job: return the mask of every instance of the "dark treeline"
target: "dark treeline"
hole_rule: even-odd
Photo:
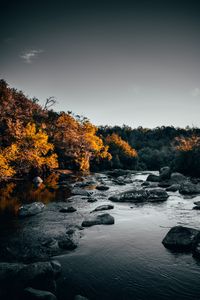
[[[119,126],[112,127],[106,126],[98,128],[90,122],[87,118],[69,112],[56,112],[51,108],[55,103],[54,97],[47,99],[43,106],[39,104],[39,100],[36,98],[31,99],[25,96],[22,92],[10,87],[4,80],[0,80],[0,181],[14,176],[18,176],[46,174],[50,173],[52,169],[67,169],[85,171],[91,170],[93,171],[119,168],[126,169],[149,170],[158,170],[162,167],[168,165],[173,169],[194,176],[200,176],[200,129],[196,128],[188,128],[184,129],[171,127],[160,127],[153,129],[140,128],[133,129],[127,126],[117,127]]]
[[[174,170],[179,171],[192,176],[200,176],[200,143],[199,139],[200,135],[200,128],[191,128],[187,126],[185,129],[181,128],[176,128],[172,126],[163,126],[152,129],[140,127],[133,129],[129,126],[123,125],[122,127],[116,126],[112,127],[108,126],[103,126],[99,127],[98,134],[105,139],[108,135],[117,134],[132,147],[136,150],[138,155],[136,168],[139,170],[158,170],[162,167],[169,166]]]

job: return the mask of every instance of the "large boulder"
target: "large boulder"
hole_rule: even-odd
[[[147,192],[147,200],[151,202],[159,201],[163,201],[167,200],[167,199],[169,196],[167,192],[163,189],[159,188],[151,188],[153,189],[148,189]]]
[[[153,174],[149,174],[146,180],[146,181],[155,182],[159,182],[160,178],[159,176]]]
[[[113,218],[110,214],[106,213],[104,214],[103,214],[90,218],[87,219],[82,222],[82,226],[85,227],[89,227],[95,225],[109,225],[114,224],[114,216]]]
[[[19,208],[18,215],[20,217],[26,217],[35,215],[42,212],[45,207],[45,205],[41,202],[32,202],[34,203],[24,205]]]
[[[143,189],[132,189],[109,197],[109,200],[116,202],[138,202],[145,201],[147,198],[147,191]]]
[[[179,183],[179,184],[187,180],[187,179],[183,174],[176,172],[175,172],[171,174],[170,179],[175,183]]]
[[[29,287],[25,289],[23,293],[23,299],[26,300],[55,300],[58,298],[55,295],[50,292],[41,290],[34,289],[30,287]]]
[[[196,194],[200,193],[200,184],[194,184],[188,181],[187,182],[183,182],[180,187],[179,192],[182,194],[186,194],[184,195],[190,194],[188,195],[192,194]]]
[[[176,226],[172,228],[171,228],[165,237],[162,242],[165,247],[171,249],[179,251],[183,251],[190,250],[192,249],[195,243],[195,239],[199,233],[199,231],[195,229],[181,226]]]
[[[149,202],[158,201],[162,201],[166,200],[169,196],[165,190],[158,188],[151,188],[149,189],[134,189],[123,192],[109,197],[109,200],[116,202],[138,202],[151,201]]]
[[[160,181],[165,180],[170,178],[171,172],[170,167],[167,166],[160,169]]]

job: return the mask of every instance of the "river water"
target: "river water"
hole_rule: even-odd
[[[153,299],[166,300],[170,299],[185,300],[200,299],[200,263],[193,258],[191,254],[173,253],[165,248],[161,242],[165,235],[172,226],[179,225],[187,226],[195,228],[200,228],[200,211],[192,210],[194,199],[188,198],[183,198],[178,192],[172,193],[166,202],[160,203],[137,205],[126,203],[120,204],[115,202],[115,208],[111,213],[115,219],[115,225],[109,226],[95,226],[85,230],[83,238],[81,240],[79,248],[70,254],[60,257],[59,260],[63,267],[63,276],[59,282],[59,293],[61,299],[73,299],[73,295],[78,294],[84,295],[93,300],[127,300],[131,299],[140,300]],[[145,179],[146,175],[139,176],[135,175],[135,178]],[[195,200],[200,200],[200,197],[196,197]]]
[[[174,253],[166,249],[162,244],[162,240],[171,227],[177,225],[181,225],[200,229],[200,211],[192,210],[194,201],[200,200],[200,196],[193,198],[185,198],[177,192],[175,193],[169,193],[170,196],[167,201],[160,203],[148,203],[137,205],[130,203],[114,203],[114,209],[108,212],[115,218],[115,224],[107,226],[99,225],[84,229],[84,234],[77,249],[63,256],[56,257],[62,265],[63,270],[61,278],[58,281],[58,300],[70,300],[74,299],[74,295],[81,294],[91,300],[142,300],[153,299],[166,300],[170,299],[183,300],[194,300],[200,299],[200,262],[194,259],[190,253]],[[57,190],[50,198],[46,197],[46,202],[56,200],[62,193]],[[110,202],[105,198],[99,203],[91,203],[87,209],[90,210],[101,204]],[[143,174],[134,174],[132,180],[146,179],[147,175]],[[13,206],[19,205],[19,198],[13,197]],[[111,187],[108,194],[115,192],[115,187]],[[126,188],[118,186],[118,190]],[[45,192],[42,197],[44,200],[44,195],[49,194]],[[1,207],[7,207],[5,204]],[[34,194],[34,197],[39,196]]]

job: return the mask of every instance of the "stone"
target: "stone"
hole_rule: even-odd
[[[109,189],[109,187],[104,185],[100,185],[96,187],[96,189],[101,191],[105,191]]]
[[[162,242],[165,247],[171,249],[179,251],[187,251],[192,249],[194,245],[196,236],[198,235],[199,231],[195,229],[182,226],[176,226],[172,228],[171,228],[165,237]]]
[[[170,179],[171,171],[170,167],[166,166],[166,167],[161,168],[159,174],[160,172],[160,181],[168,179]]]
[[[152,182],[159,182],[160,178],[159,176],[152,174],[151,174],[147,177],[146,181],[149,182],[149,181]]]
[[[151,201],[149,202],[158,201],[162,201],[166,200],[169,196],[165,190],[158,188],[153,188],[149,189],[134,189],[120,193],[116,195],[109,197],[109,200],[116,202],[140,202]]]
[[[24,217],[33,216],[37,214],[42,212],[45,207],[45,205],[41,202],[34,202],[30,204],[26,204],[20,207],[18,212],[18,216],[20,217]]]
[[[107,204],[109,205],[101,205],[95,208],[92,212],[100,211],[113,209],[114,207],[114,205]]]
[[[33,182],[35,184],[39,184],[43,183],[43,179],[42,181],[41,177],[37,176],[38,177],[34,177]]]
[[[89,218],[83,221],[82,224],[83,227],[89,227],[95,225],[109,225],[114,224],[114,219],[110,214],[106,213],[106,214],[99,215],[91,218]]]
[[[180,189],[180,184],[172,184],[172,185],[166,188],[166,191],[176,192],[177,191]]]
[[[147,192],[148,193],[147,196],[147,200],[151,202],[158,201],[163,201],[167,200],[168,196],[169,197],[168,193],[164,190],[160,188],[151,188],[153,189],[148,189]]]
[[[145,201],[147,198],[147,194],[146,190],[142,189],[132,189],[109,197],[109,201],[110,200],[114,202],[138,202]]]
[[[176,172],[175,172],[171,174],[170,179],[175,183],[180,183],[186,181],[187,179],[183,174]]]
[[[180,187],[179,191],[180,193],[185,195],[190,194],[196,194],[200,193],[200,184],[194,184],[188,181],[187,182],[183,182]]]
[[[74,299],[75,300],[89,300],[89,299],[81,295],[76,295]]]
[[[69,207],[64,207],[60,209],[60,212],[65,213],[70,213],[78,211],[73,207],[71,206]]]
[[[57,300],[57,297],[53,294],[51,292],[35,289],[31,287],[27,287],[29,288],[24,289],[23,298],[25,300]]]
[[[88,191],[81,188],[74,188],[71,190],[71,194],[74,195],[79,195],[89,197],[91,194],[92,193]]]

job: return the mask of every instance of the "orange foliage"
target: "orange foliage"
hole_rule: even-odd
[[[136,157],[138,156],[137,151],[128,144],[128,142],[124,141],[120,136],[114,133],[112,135],[108,135],[106,138],[106,142],[109,146],[113,146],[119,148],[126,156],[131,158],[132,157]]]
[[[175,140],[177,144],[175,147],[175,149],[182,152],[186,152],[191,151],[196,148],[199,148],[200,146],[200,137],[196,135],[193,134],[191,137],[179,137],[175,138]]]

